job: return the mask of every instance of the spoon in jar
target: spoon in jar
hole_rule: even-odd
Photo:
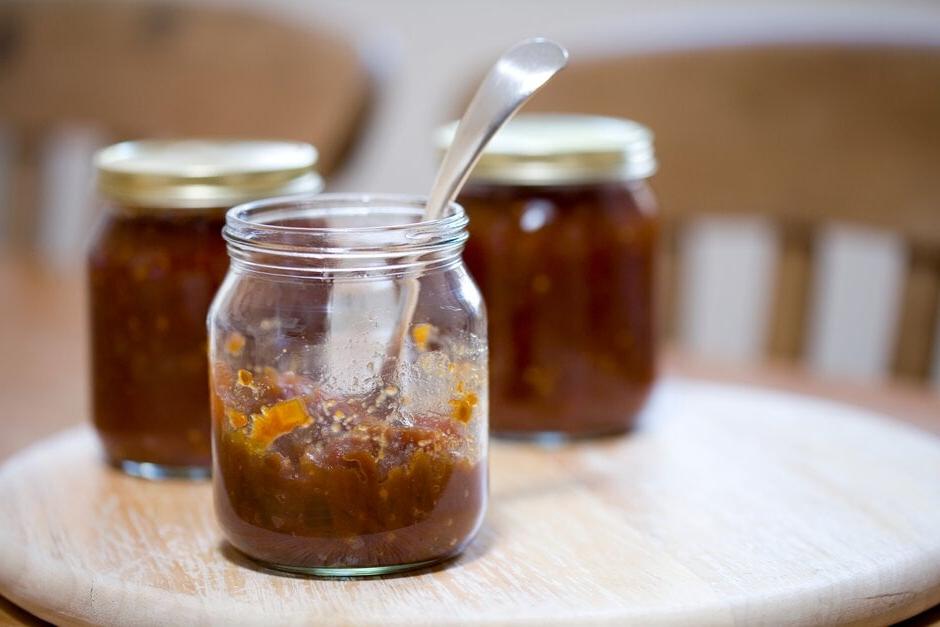
[[[533,38],[518,43],[502,55],[486,75],[457,126],[453,140],[442,161],[432,186],[422,220],[429,221],[440,218],[448,206],[457,196],[488,143],[498,130],[543,86],[567,64],[568,53],[565,48],[547,39]],[[382,370],[382,379],[387,383],[395,380],[394,372],[418,303],[419,283],[415,277],[403,280],[401,305],[396,326],[386,350]]]

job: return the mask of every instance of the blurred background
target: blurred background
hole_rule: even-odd
[[[573,66],[528,109],[581,111],[630,117],[651,126],[657,137],[661,173],[652,181],[661,199],[664,221],[661,321],[664,333],[684,351],[721,362],[799,362],[818,375],[867,381],[891,379],[940,390],[940,7],[937,2],[594,0],[503,0],[401,1],[287,0],[74,2],[6,2],[0,5],[0,223],[1,295],[14,284],[58,282],[80,302],[81,290],[66,280],[81,273],[83,250],[97,213],[90,157],[96,148],[121,139],[183,135],[289,138],[318,145],[328,190],[426,192],[435,168],[432,129],[457,115],[488,64],[514,41],[536,34],[554,38],[570,48]],[[50,315],[47,341],[68,343],[85,328],[80,307]],[[0,296],[3,323],[47,301],[13,302]],[[26,257],[31,271],[9,270]]]

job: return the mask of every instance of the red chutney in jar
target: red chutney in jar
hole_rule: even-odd
[[[228,258],[220,235],[225,210],[196,213],[171,212],[140,215],[113,213],[106,217],[89,257],[94,422],[109,458],[118,464],[128,461],[183,467],[207,467],[210,459],[205,317],[211,301],[227,270]]]
[[[470,236],[464,258],[487,303],[490,351],[491,429],[497,434],[517,436],[589,436],[621,432],[631,428],[644,405],[655,377],[656,352],[653,302],[658,223],[655,199],[645,179],[655,170],[650,133],[644,127],[625,120],[569,115],[520,115],[497,134],[458,200],[470,215]]]
[[[324,397],[311,379],[266,368],[257,374],[244,369],[234,372],[221,362],[213,368],[213,415],[216,422],[216,513],[230,543],[255,559],[284,569],[297,571],[391,567],[435,562],[460,553],[478,528],[486,497],[486,465],[479,455],[479,444],[467,424],[470,414],[455,406],[451,415],[412,416],[405,424],[396,419],[395,399],[337,399]]]
[[[96,158],[101,193],[109,202],[88,255],[93,420],[109,462],[128,473],[149,478],[208,476],[211,460],[206,315],[229,264],[222,232],[225,210],[239,201],[290,191],[317,191],[322,183],[312,170],[317,151],[305,143],[189,140],[128,142],[103,149]]]

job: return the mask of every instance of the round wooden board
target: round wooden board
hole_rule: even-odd
[[[484,529],[465,555],[444,567],[407,576],[360,580],[310,580],[261,572],[225,545],[214,521],[207,483],[152,483],[125,477],[102,466],[94,438],[88,427],[70,431],[21,452],[0,468],[0,591],[35,614],[58,623],[121,624],[294,624],[601,623],[656,625],[789,624],[882,624],[906,618],[940,602],[940,439],[847,406],[747,388],[666,379],[659,387],[640,428],[628,437],[550,448],[495,442],[491,454],[492,500]]]

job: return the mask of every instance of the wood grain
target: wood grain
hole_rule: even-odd
[[[58,275],[24,257],[0,257],[0,310],[0,345],[4,359],[0,359],[0,392],[7,410],[0,419],[0,461],[20,450],[25,446],[65,426],[79,424],[87,420],[87,399],[84,295],[81,280],[74,274]],[[875,410],[940,435],[940,397],[921,386],[897,381],[862,385],[856,382],[813,377],[788,363],[737,364],[698,359],[674,350],[665,350],[662,370],[669,375],[689,376],[762,388],[773,388],[802,394],[834,399]],[[0,598],[0,625],[39,625],[39,620]],[[908,621],[911,626],[940,625],[940,605]]]
[[[65,126],[91,127],[107,141],[160,137],[221,137],[291,139],[313,143],[319,150],[318,170],[327,177],[340,166],[365,121],[372,89],[370,75],[356,47],[329,27],[273,18],[268,12],[200,3],[84,1],[80,2],[37,1],[0,3],[0,110],[18,148],[13,182],[16,194],[9,204],[15,228],[12,237],[18,248],[31,248],[41,189],[38,152],[52,132]]]
[[[89,414],[89,381],[87,377],[86,317],[84,285],[77,275],[57,275],[38,264],[21,257],[0,257],[0,364],[0,394],[4,409],[0,422],[0,461],[32,441],[86,420]]]
[[[940,440],[850,407],[789,395],[670,378],[660,385],[642,425],[633,436],[551,448],[497,442],[492,448],[492,501],[485,527],[466,555],[446,567],[405,577],[338,581],[298,579],[262,573],[224,544],[212,516],[208,484],[146,482],[122,476],[100,465],[94,438],[87,428],[70,431],[16,455],[0,471],[0,591],[28,609],[53,622],[140,625],[176,620],[192,623],[258,624],[262,623],[451,624],[455,623],[700,625],[747,624],[883,624],[908,617],[940,601]]]
[[[39,166],[40,162],[40,148],[38,139],[34,133],[20,133],[17,144],[13,148],[9,176],[10,187],[3,211],[9,211],[9,233],[2,234],[18,249],[28,250],[37,239],[38,231],[38,221],[35,210],[39,205],[41,191]],[[17,207],[29,207],[32,211],[16,211]]]
[[[77,4],[48,1],[6,4],[0,13],[8,44],[3,51],[4,72],[0,81],[0,98],[6,121],[18,129],[42,131],[66,122],[91,124],[124,139],[146,136],[227,136],[295,139],[313,142],[320,150],[319,170],[328,175],[338,164],[366,106],[369,89],[369,75],[354,45],[326,27],[313,27],[245,9],[148,1],[128,4],[100,1]]]
[[[823,226],[838,222],[897,233],[910,248],[940,256],[940,224],[936,210],[940,179],[934,170],[940,156],[940,46],[910,42],[864,43],[786,41],[786,29],[774,35],[785,42],[680,49],[576,59],[526,106],[528,111],[565,111],[629,117],[648,125],[655,133],[660,168],[653,181],[668,228],[687,226],[693,219],[711,215],[763,215],[782,225],[781,249],[766,342],[768,356],[796,360],[803,354],[813,270],[812,236]],[[940,307],[936,296],[940,279],[931,266],[916,262],[909,267],[903,317],[897,325],[896,374],[926,382],[933,353],[932,337]]]
[[[682,234],[679,226],[670,224],[664,220],[659,230],[659,251],[656,268],[656,282],[657,290],[655,303],[656,311],[655,319],[657,323],[656,334],[661,341],[666,341],[670,338],[676,337],[679,317],[678,313],[683,305],[680,286],[681,274],[679,265]]]
[[[937,313],[940,308],[940,249],[932,250],[926,247],[913,246],[910,251],[903,295],[892,369],[898,377],[924,381],[930,374],[931,365],[931,356],[935,342],[937,323]]]
[[[810,294],[813,276],[813,265],[814,250],[811,230],[805,225],[784,222],[779,228],[780,251],[777,263],[771,314],[767,353],[774,358],[797,361],[804,355]]]
[[[654,129],[660,168],[654,181],[666,215],[694,217],[704,214],[757,214],[815,224],[831,221],[844,221],[899,233],[908,239],[940,246],[940,221],[936,220],[935,200],[940,194],[940,181],[933,168],[940,158],[940,46],[916,44],[808,43],[798,42],[684,49],[577,59],[527,104],[526,111],[572,111],[630,117]]]
[[[915,426],[940,437],[940,395],[916,382],[893,380],[873,382],[813,375],[785,360],[767,360],[757,365],[745,362],[724,362],[694,356],[668,347],[664,352],[663,371],[666,375],[700,378],[705,380],[787,392],[831,400],[870,410],[890,417],[896,421]]]

